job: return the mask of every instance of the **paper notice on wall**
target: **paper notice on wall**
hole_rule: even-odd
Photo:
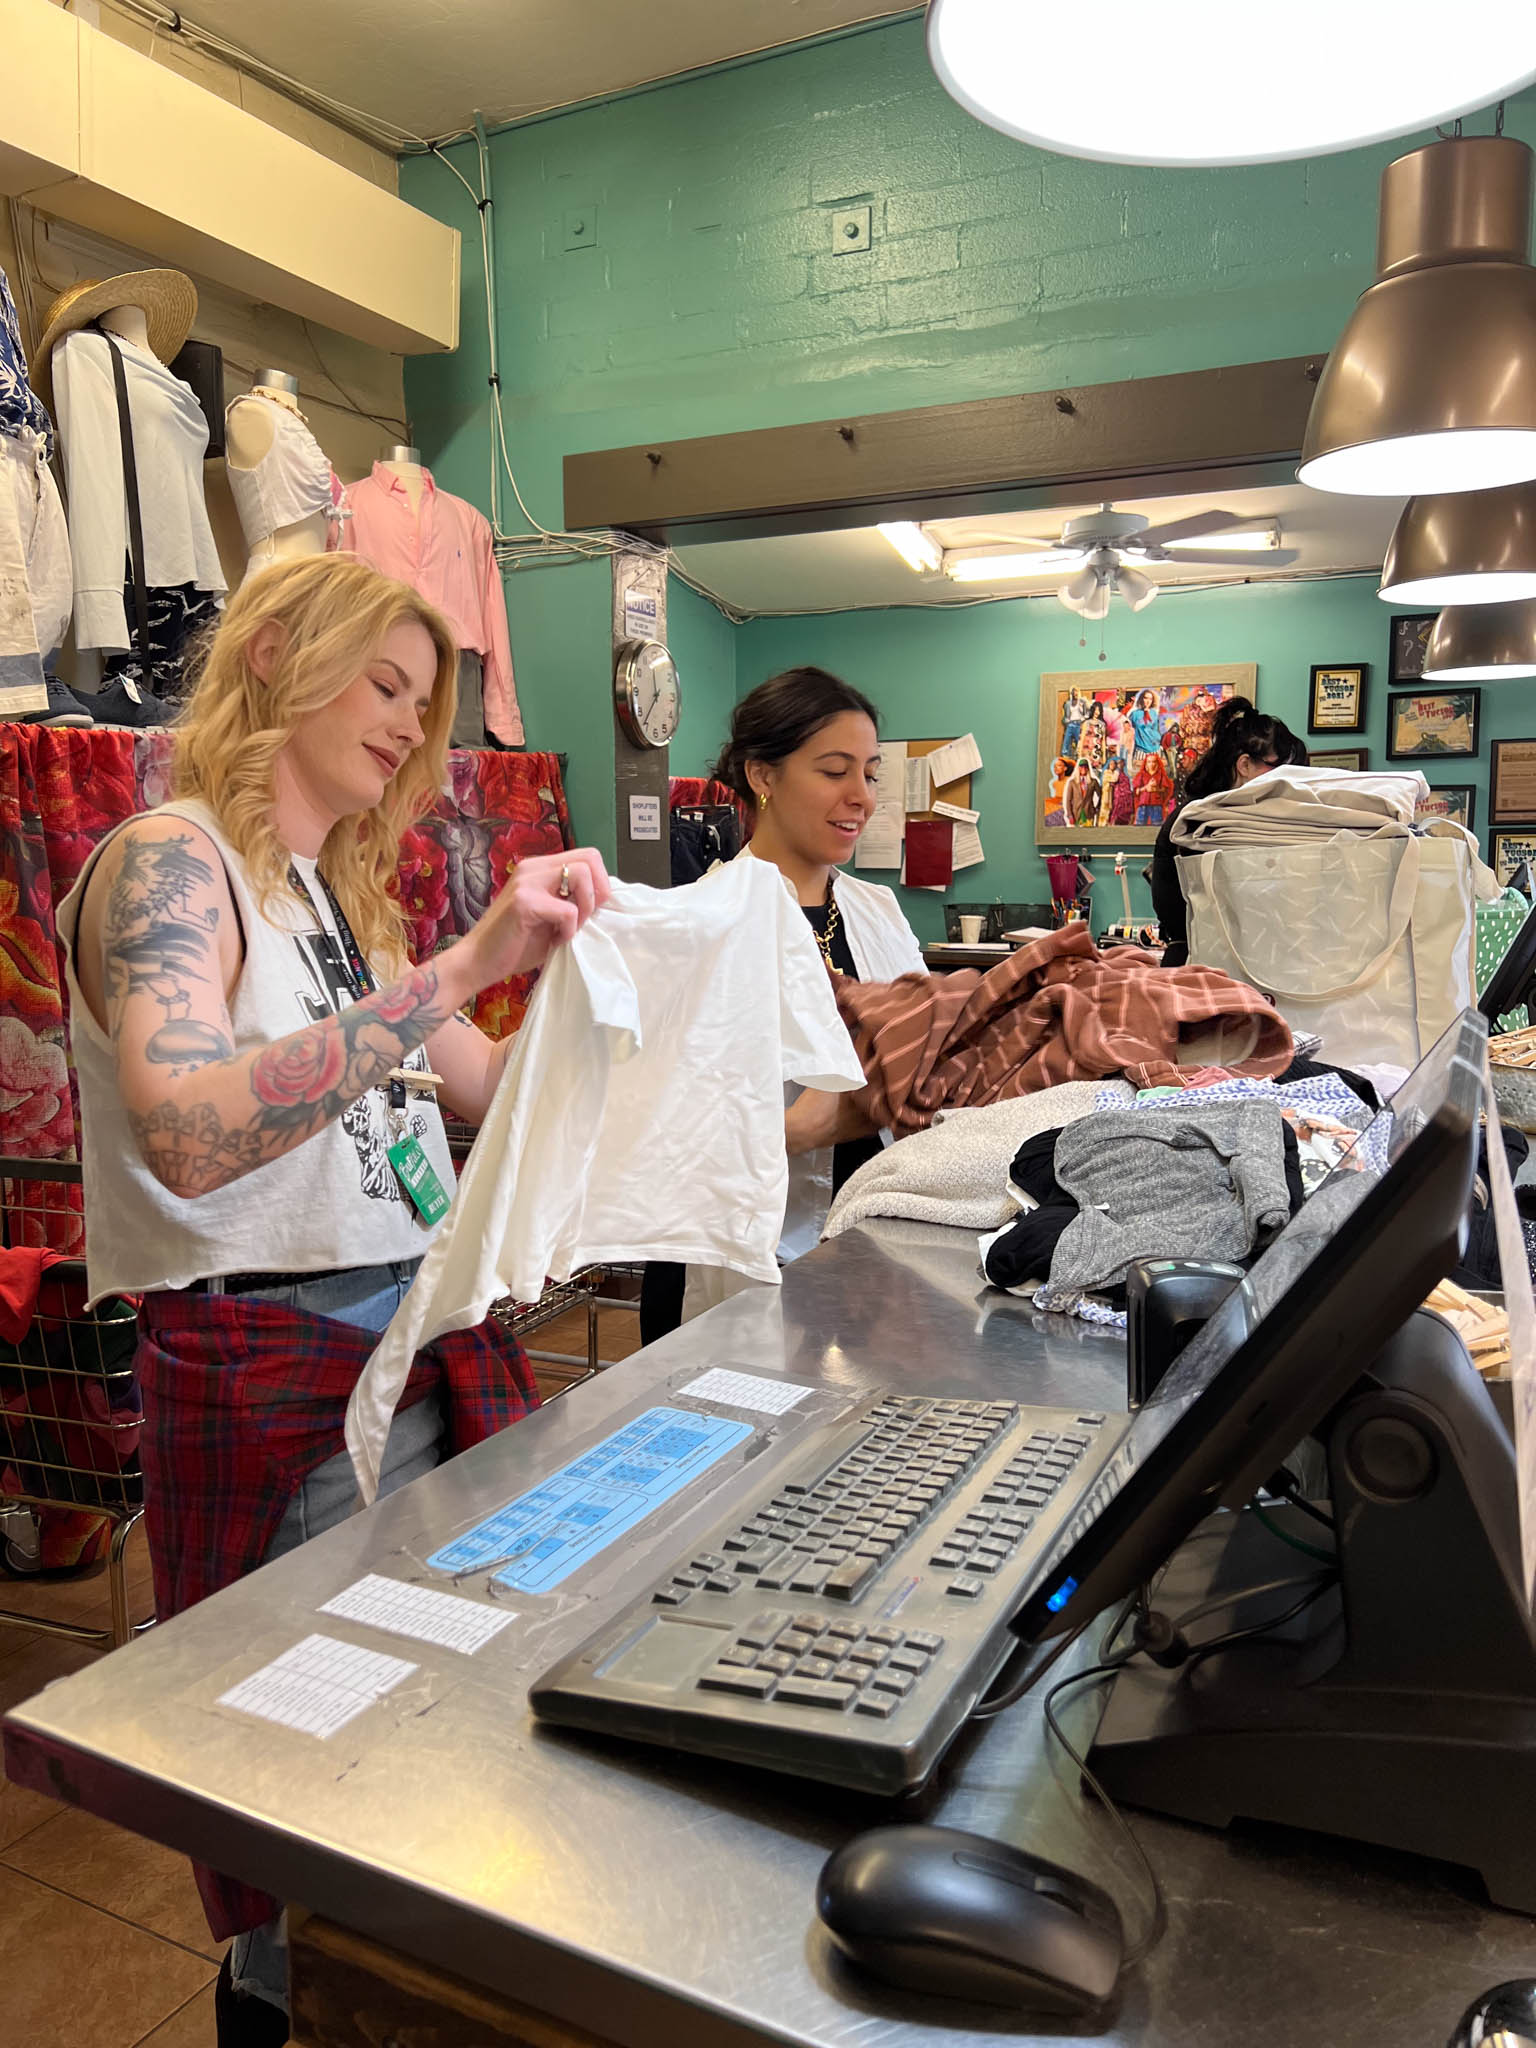
[[[901,865],[905,818],[901,803],[878,802],[870,819],[856,844],[853,865],[859,869],[895,869]]]
[[[980,811],[940,800],[935,800],[932,806],[935,815],[948,818],[958,823],[976,825],[979,821]]]
[[[907,757],[907,743],[899,740],[882,740],[880,763],[877,777],[876,804],[899,807],[903,806]]]
[[[908,755],[905,765],[904,790],[904,809],[909,814],[925,811],[930,808],[932,793],[929,763],[931,756]]]
[[[627,637],[633,639],[650,640],[658,638],[658,598],[655,593],[636,586],[629,586],[623,592],[624,631]]]
[[[979,832],[974,823],[958,822],[954,824],[952,863],[954,872],[958,872],[980,864],[984,861],[984,854]]]
[[[925,756],[934,787],[941,788],[979,770],[983,766],[982,757],[972,734],[968,733]]]
[[[631,795],[628,800],[630,837],[632,841],[658,841],[662,838],[661,819],[661,800],[658,796]]]

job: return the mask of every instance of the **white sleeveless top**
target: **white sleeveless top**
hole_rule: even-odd
[[[93,1303],[108,1294],[178,1288],[205,1277],[244,1272],[309,1272],[395,1262],[421,1256],[435,1234],[418,1221],[385,1155],[390,1141],[383,1092],[374,1089],[294,1150],[220,1189],[184,1200],[158,1183],[140,1155],[116,1082],[114,1051],[81,994],[74,956],[80,906],[99,848],[58,911],[65,951],[71,1046],[79,1081],[89,1294]],[[272,1043],[345,1008],[354,999],[317,927],[333,932],[330,910],[309,861],[294,860],[314,899],[314,912],[282,897],[260,912],[243,863],[201,801],[186,799],[159,806],[156,817],[183,817],[206,832],[220,852],[243,929],[245,960],[229,1006],[237,1052]],[[450,1194],[455,1184],[441,1113],[429,1097],[412,1096],[405,1118]],[[426,1067],[423,1048],[405,1063]]]
[[[280,404],[244,394],[226,407],[226,421],[237,404],[260,403],[273,415],[273,437],[267,452],[253,468],[227,467],[228,480],[243,531],[248,542],[294,524],[318,512],[330,512],[333,503],[330,462],[305,422]]]

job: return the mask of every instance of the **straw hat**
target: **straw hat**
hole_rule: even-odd
[[[185,342],[197,314],[197,292],[190,279],[178,270],[157,268],[126,273],[101,281],[84,280],[58,295],[45,316],[42,335],[32,356],[31,383],[41,395],[48,384],[52,350],[66,335],[89,326],[104,313],[121,306],[138,306],[146,313],[149,348],[163,362],[169,363]]]

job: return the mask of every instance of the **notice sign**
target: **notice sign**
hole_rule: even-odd
[[[628,798],[629,820],[629,834],[632,841],[658,841],[662,838],[661,819],[661,801],[658,796],[632,795]]]
[[[641,640],[650,640],[658,638],[658,596],[635,585],[625,588],[623,596],[624,630],[626,637]]]

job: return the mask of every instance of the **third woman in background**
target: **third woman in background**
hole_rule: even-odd
[[[1278,718],[1258,712],[1248,699],[1236,695],[1219,706],[1214,715],[1209,748],[1188,773],[1183,794],[1185,803],[1240,786],[1279,766],[1306,765],[1306,745]],[[1177,857],[1170,838],[1177,811],[1170,811],[1163,821],[1152,855],[1150,878],[1153,903],[1164,944],[1162,964],[1170,967],[1188,964],[1187,908],[1178,878]]]

